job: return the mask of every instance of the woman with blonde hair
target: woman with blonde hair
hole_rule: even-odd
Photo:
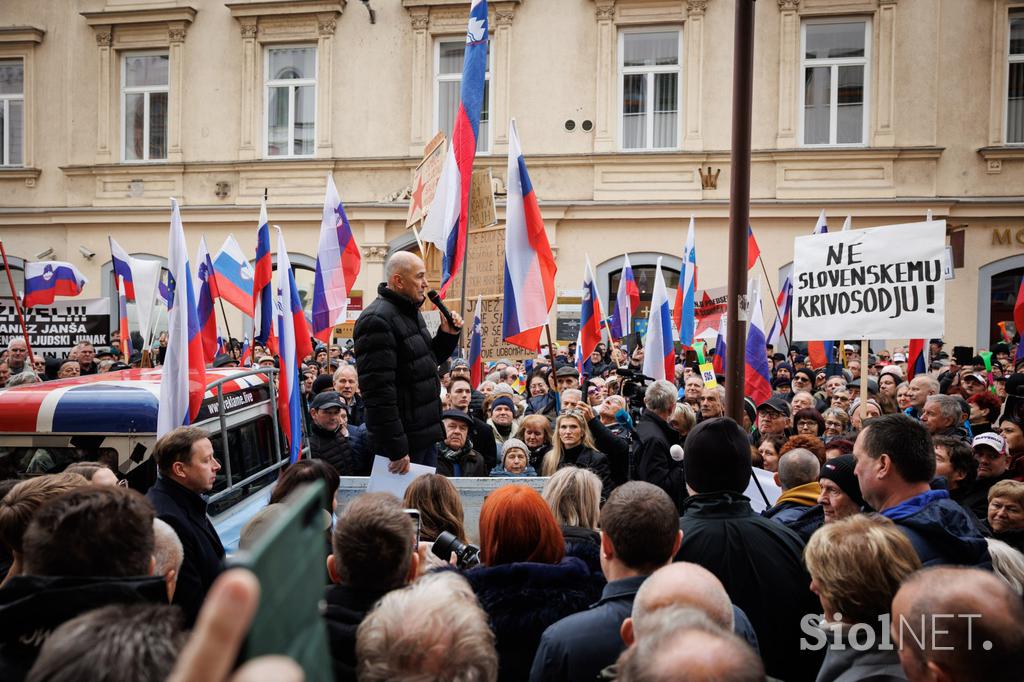
[[[581,413],[575,410],[568,410],[560,415],[556,421],[555,434],[551,450],[544,456],[541,472],[543,476],[553,476],[559,469],[570,466],[588,469],[599,477],[603,487],[600,499],[604,500],[614,487],[611,472],[610,464],[606,455],[597,451],[586,420]]]
[[[904,579],[923,566],[912,544],[890,519],[877,515],[859,514],[825,525],[813,534],[805,549],[805,562],[812,579],[811,588],[819,597],[824,614],[821,637],[828,642],[842,641],[846,646],[829,646],[816,682],[856,682],[862,680],[905,680],[896,649],[883,647],[885,622],[892,600]]]
[[[589,470],[576,467],[565,467],[555,472],[544,487],[542,495],[560,526],[565,540],[566,554],[583,559],[595,574],[600,572],[600,536],[597,532],[600,510],[602,483],[599,477]]]
[[[544,415],[534,414],[523,418],[514,437],[524,442],[529,449],[528,454],[528,465],[538,471],[541,470],[544,457],[550,450],[552,446],[553,433],[550,421]]]

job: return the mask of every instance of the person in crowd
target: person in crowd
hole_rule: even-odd
[[[695,562],[710,571],[722,582],[733,603],[745,611],[757,636],[768,674],[784,679],[806,679],[813,676],[820,662],[818,653],[800,650],[800,618],[815,608],[815,600],[808,588],[809,580],[802,561],[803,543],[798,535],[783,525],[755,514],[743,494],[751,475],[748,440],[741,428],[728,418],[719,418],[703,421],[688,435],[684,463],[687,486],[691,493],[684,506],[680,524],[684,538],[676,560]]]
[[[601,478],[603,486],[602,499],[606,499],[614,485],[611,474],[611,470],[607,457],[596,449],[585,418],[580,412],[574,410],[562,413],[556,421],[556,433],[551,450],[544,456],[541,472],[543,476],[551,476],[560,468],[567,466],[575,466],[589,469]]]
[[[543,373],[535,373],[530,376],[528,383],[528,399],[546,395],[549,389],[548,388],[547,380]]]
[[[26,364],[28,357],[28,348],[24,338],[18,337],[14,337],[8,342],[5,360],[10,372],[13,376],[26,370]]]
[[[706,419],[724,416],[725,410],[725,388],[719,384],[714,387],[711,388],[703,387],[700,399],[700,419]]]
[[[1020,550],[1016,549],[1006,542],[987,536],[986,540],[990,554],[992,558],[993,571],[1006,582],[1016,594],[1024,597],[1024,555]]]
[[[886,624],[892,600],[903,581],[922,565],[910,541],[885,517],[858,514],[826,525],[812,536],[806,547],[805,560],[812,579],[811,588],[819,598],[824,616],[819,641],[828,642],[825,658],[815,682],[860,682],[864,680],[903,680],[899,656],[893,647],[884,645],[888,640],[882,629]]]
[[[77,360],[68,359],[60,364],[57,374],[57,379],[63,379],[76,377],[80,376],[80,365]]]
[[[684,381],[682,392],[683,402],[686,402],[696,413],[700,413],[701,401],[704,389],[704,383],[702,377],[698,374],[692,374]]]
[[[773,397],[757,406],[757,434],[761,437],[770,434],[787,434],[791,415],[790,406],[783,398]]]
[[[7,383],[11,376],[10,368],[6,362],[0,362],[0,388],[3,388],[7,386]]]
[[[357,463],[353,455],[348,432],[348,406],[337,392],[330,390],[318,394],[311,399],[309,411],[311,421],[308,436],[310,457],[323,460],[332,466],[339,476],[351,476],[366,475],[370,473]]]
[[[378,285],[378,297],[362,311],[355,324],[354,335],[357,373],[365,406],[365,421],[369,435],[378,452],[390,459],[389,470],[393,473],[405,474],[411,462],[433,466],[436,461],[436,443],[442,439],[439,367],[455,351],[461,331],[462,318],[452,312],[454,325],[442,316],[438,332],[431,340],[419,308],[424,301],[427,288],[426,266],[417,255],[400,250],[389,258],[384,269],[386,281]]]
[[[792,394],[794,398],[801,392],[805,392],[809,393],[813,396],[813,392],[815,385],[815,377],[813,371],[804,368],[794,369],[791,382],[792,388]],[[813,406],[817,407],[817,403]]]
[[[830,400],[830,407],[845,411],[849,413],[852,397],[849,390],[843,386],[834,390]]]
[[[967,431],[960,426],[962,414],[961,407],[956,397],[945,395],[931,395],[926,398],[924,406],[920,413],[919,418],[932,436],[943,435],[961,439],[965,441],[970,440]]]
[[[761,468],[769,472],[776,472],[778,468],[778,461],[780,456],[780,452],[788,440],[784,433],[765,434],[761,439],[757,448],[757,452],[761,459]]]
[[[911,407],[911,403],[909,394],[910,390],[910,385],[908,381],[903,381],[897,386],[896,397],[896,401],[897,407],[900,412],[905,412]]]
[[[908,401],[908,406],[904,411],[912,417],[919,418],[924,408],[929,396],[938,395],[940,392],[940,384],[936,379],[926,374],[919,374],[912,379],[909,383],[906,397]]]
[[[632,421],[628,414],[626,399],[622,395],[613,394],[605,397],[600,406],[595,411],[602,424],[615,436],[630,442],[633,434],[633,428]]]
[[[619,485],[629,480],[630,446],[627,439],[617,435],[605,426],[601,420],[600,415],[588,404],[583,401],[574,405],[572,409],[577,412],[585,421],[596,450],[603,454],[607,459],[613,485]]]
[[[1019,551],[1024,552],[1024,483],[1010,480],[1003,480],[994,484],[988,491],[988,499],[987,522],[994,538],[1005,542]]]
[[[659,609],[649,618],[644,636],[622,654],[616,664],[617,678],[620,682],[665,682],[677,680],[692,682],[765,682],[765,666],[752,648],[732,632],[718,625],[707,615],[696,609],[675,606]]]
[[[526,415],[522,420],[516,434],[516,438],[522,440],[528,447],[529,466],[540,472],[545,456],[552,449],[553,431],[550,421],[542,415]]]
[[[389,592],[365,618],[357,631],[356,656],[358,661],[357,676],[361,682],[417,682],[423,680],[470,680],[482,682],[494,682],[499,678],[500,642],[496,650],[494,634],[488,626],[487,615],[462,577],[451,571],[441,571],[425,575],[407,587]]]
[[[23,552],[23,540],[24,534],[32,518],[44,503],[71,490],[88,485],[88,481],[79,474],[65,472],[57,474],[49,474],[38,476],[16,483],[0,499],[0,541],[11,554],[11,564],[0,587],[4,586],[14,577],[23,574],[24,567]]]
[[[978,469],[978,461],[975,457],[972,447],[961,439],[953,437],[939,435],[933,437],[933,443],[936,461],[936,477],[941,477],[945,480],[946,488],[954,501],[962,504],[965,497],[970,490],[976,478]]]
[[[794,432],[798,435],[808,435],[820,438],[824,435],[825,429],[824,419],[820,413],[812,407],[807,407],[794,411],[792,420]],[[790,406],[795,408],[795,404]]]
[[[853,442],[844,438],[836,438],[828,441],[825,446],[825,456],[826,460],[833,459],[845,455],[852,455],[853,451]]]
[[[167,679],[185,643],[187,636],[181,612],[166,604],[133,603],[105,606],[84,613],[63,623],[49,635],[27,677],[28,682],[162,682]]]
[[[790,400],[791,410],[794,416],[801,411],[807,409],[817,409],[817,403],[812,393],[804,390],[793,393]]]
[[[357,630],[375,604],[388,593],[409,583],[418,575],[420,559],[414,539],[416,528],[412,520],[403,510],[402,503],[392,495],[384,493],[367,493],[357,497],[347,504],[339,516],[332,535],[332,553],[327,559],[327,568],[331,583],[325,592],[326,610],[324,614],[334,671],[334,680],[356,680],[356,648]]]
[[[460,378],[470,381],[471,377],[471,371],[468,361],[462,358],[457,358],[451,361],[450,380]],[[484,416],[482,409],[485,395],[475,387],[471,388],[470,398],[467,409],[476,418],[482,420]]]
[[[303,459],[291,464],[284,468],[270,496],[268,504],[274,504],[282,502],[288,498],[291,494],[304,485],[318,480],[324,482],[324,498],[322,507],[328,515],[334,514],[337,506],[337,492],[340,486],[340,480],[335,470],[325,460],[313,459]]]
[[[518,681],[527,679],[543,632],[548,626],[569,615],[581,611],[599,598],[601,582],[593,580],[589,570],[581,559],[565,556],[564,538],[552,513],[540,494],[528,486],[506,485],[489,494],[484,501],[480,513],[480,557],[482,565],[464,573],[490,619],[496,638],[499,661],[499,681]]]
[[[680,510],[686,496],[686,485],[682,463],[675,460],[671,452],[671,446],[680,444],[678,433],[668,425],[676,405],[676,390],[670,382],[659,379],[647,387],[644,397],[645,408],[637,428],[639,444],[635,453],[636,478],[656,485],[666,492]]]
[[[587,610],[570,616],[550,626],[543,634],[530,675],[532,681],[593,680],[606,667],[614,662],[625,646],[620,634],[623,621],[631,614],[634,598],[647,576],[670,562],[679,547],[681,536],[678,526],[678,513],[674,503],[662,489],[647,483],[634,480],[614,490],[601,512],[601,565],[608,582],[599,601]]]
[[[864,422],[875,417],[880,416],[883,412],[882,408],[877,400],[870,398],[862,404],[859,398],[855,398],[848,409],[848,413],[850,416],[850,423],[852,431],[859,431],[862,427]]]
[[[679,443],[682,443],[689,432],[696,424],[698,420],[697,416],[689,405],[684,402],[677,402],[674,411],[668,421],[669,426],[678,434]]]
[[[96,350],[90,342],[84,341],[77,344],[73,350],[80,367],[79,376],[91,375],[97,373]]]
[[[502,448],[501,461],[495,468],[490,471],[490,477],[528,477],[537,476],[537,472],[529,463],[529,448],[525,443],[517,438],[509,438],[504,443]]]
[[[450,477],[461,477],[465,476],[486,477],[490,470],[481,454],[475,450],[473,442],[469,436],[473,423],[473,417],[459,410],[447,410],[442,414],[446,438],[437,445],[437,472]]]
[[[25,371],[10,377],[5,387],[9,389],[28,384],[41,383],[43,380],[41,376],[31,371]]]
[[[967,400],[970,409],[969,420],[973,433],[981,433],[992,429],[999,417],[1002,407],[1000,399],[993,393],[985,391],[970,396]]]
[[[772,381],[773,395],[788,400],[792,397],[792,392],[791,381],[787,379],[775,379]]]
[[[977,466],[976,478],[959,500],[962,505],[973,513],[980,520],[986,519],[988,513],[990,489],[999,482],[1012,478],[1008,472],[1009,460],[1005,439],[999,434],[990,432],[980,434],[973,439],[972,447]]]
[[[348,407],[348,424],[353,427],[363,425],[365,418],[365,404],[359,392],[358,375],[355,367],[347,363],[343,363],[333,374],[333,387]]]
[[[111,468],[103,463],[92,461],[82,461],[71,464],[63,472],[80,474],[93,485],[100,486],[111,486],[120,484],[117,476]]]
[[[1009,471],[1012,478],[1019,481],[1024,481],[1024,421],[1007,409],[1005,414],[998,421],[995,430],[1003,436],[1006,442],[1010,460]]]
[[[807,449],[799,448],[786,452],[779,460],[778,470],[775,474],[775,479],[783,491],[773,506],[765,510],[762,515],[785,525],[799,518],[810,508],[818,504],[821,488],[818,481],[821,466],[817,457]]]
[[[824,440],[827,444],[831,439],[843,437],[849,430],[850,424],[850,418],[847,412],[838,408],[828,408],[822,414],[825,426],[824,436]]]
[[[795,449],[804,449],[810,451],[818,460],[821,465],[826,461],[826,446],[817,436],[809,435],[801,435],[797,434],[789,437],[778,451],[780,458],[789,452]]]
[[[173,597],[184,556],[184,551],[181,543],[173,529],[165,522],[158,518],[154,518],[153,522],[154,540],[154,566],[152,574],[163,578],[167,591],[167,602],[173,601]]]
[[[907,679],[911,682],[938,680],[955,680],[959,682],[1016,682],[1024,668],[1024,604],[1005,582],[989,571],[960,567],[939,567],[918,571],[904,580],[892,602],[892,639]]]
[[[489,415],[487,423],[491,428],[493,433],[492,437],[496,444],[496,449],[500,455],[501,447],[506,440],[512,437],[518,426],[516,415],[516,409],[514,399],[507,395],[499,395],[492,400],[488,411]]]
[[[601,481],[592,471],[575,467],[566,467],[555,472],[545,485],[542,494],[563,534],[567,555],[583,559],[593,573],[601,573],[600,554],[600,538],[598,526],[602,487]]]
[[[447,531],[464,543],[469,542],[464,523],[464,510],[459,492],[448,478],[439,474],[425,474],[414,479],[405,490],[403,501],[404,507],[420,510],[420,540],[433,543],[441,533]]]
[[[895,365],[887,365],[880,370],[878,377],[879,395],[887,395],[895,401],[897,388],[903,381],[903,374],[899,367]]]
[[[172,527],[181,541],[184,549],[184,558],[173,601],[184,610],[187,623],[193,623],[207,591],[221,569],[225,552],[218,534],[207,514],[207,503],[203,496],[213,489],[220,466],[214,456],[213,446],[206,432],[196,427],[179,427],[162,436],[154,446],[153,455],[159,474],[146,496],[155,508],[156,515]]]
[[[935,456],[930,434],[920,421],[906,414],[882,416],[871,421],[858,435],[854,450],[856,462],[855,472],[865,501],[882,515],[893,520],[914,546],[923,565],[954,564],[988,567],[990,562],[984,539],[970,513],[950,499],[947,490],[931,490],[930,483],[935,474]]]
[[[844,455],[827,461],[821,468],[819,479],[820,493],[818,502],[822,507],[824,524],[829,524],[860,513],[865,505],[855,471],[856,462],[853,455]]]
[[[497,463],[497,448],[492,427],[486,422],[476,416],[471,406],[471,401],[473,393],[470,380],[459,375],[452,378],[449,388],[449,410],[455,410],[464,413],[470,420],[469,437],[489,468],[493,468]]]
[[[85,485],[58,495],[39,508],[32,517],[23,535],[24,574],[10,579],[0,592],[0,679],[13,681],[24,680],[47,638],[57,626],[92,609],[108,605],[143,602],[167,604],[167,593],[163,577],[152,576],[154,540],[152,506],[138,492],[114,486],[101,488]]]

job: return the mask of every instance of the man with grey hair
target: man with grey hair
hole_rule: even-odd
[[[796,448],[787,452],[779,459],[777,471],[774,476],[776,483],[782,488],[783,492],[774,505],[761,514],[766,517],[787,525],[797,520],[810,508],[815,506],[822,490],[818,482],[820,471],[820,462],[811,451],[803,448]]]
[[[717,385],[711,388],[704,387],[700,399],[700,418],[705,419],[724,416],[725,406],[725,388],[721,385]]]
[[[353,428],[363,424],[365,407],[359,391],[358,375],[355,367],[345,362],[334,373],[332,379],[334,389],[348,406],[348,425]]]
[[[23,338],[15,337],[10,340],[7,347],[7,353],[6,362],[12,375],[18,374],[24,371],[27,363],[28,353],[26,342]]]
[[[636,429],[639,442],[635,453],[636,479],[649,482],[665,490],[680,511],[686,495],[686,485],[682,464],[673,458],[670,451],[672,445],[679,444],[679,434],[669,425],[677,400],[677,389],[670,381],[658,380],[648,386],[644,398],[645,408]]]
[[[163,578],[167,587],[168,601],[172,601],[184,556],[183,545],[172,527],[164,521],[158,518],[154,518],[154,549],[153,553],[154,567],[152,574]]]
[[[385,263],[385,282],[378,284],[377,297],[360,315],[353,330],[357,372],[365,407],[365,424],[375,451],[390,460],[389,472],[405,474],[412,462],[433,466],[436,461],[435,443],[442,440],[439,366],[448,360],[459,342],[463,319],[453,312],[451,324],[442,314],[438,333],[431,339],[419,309],[425,300],[428,286],[425,263],[412,252],[396,252]]]
[[[932,395],[936,395],[940,393],[940,384],[936,379],[928,375],[923,374],[919,374],[910,381],[907,392],[907,398],[910,402],[910,407],[907,408],[906,413],[915,418],[919,418],[925,406],[928,397]]]
[[[953,396],[937,394],[927,397],[919,418],[932,436],[940,435],[953,437],[964,442],[971,442],[966,430],[960,426],[961,418],[963,413],[957,398]]]
[[[498,660],[494,636],[485,613],[480,607],[472,590],[466,580],[452,570],[426,574],[410,586],[387,593],[359,627],[357,637],[358,679],[362,682],[395,682],[435,680],[471,680],[475,682],[494,682],[498,675]]]

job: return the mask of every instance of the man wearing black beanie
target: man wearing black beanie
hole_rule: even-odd
[[[687,434],[684,449],[684,470],[690,496],[684,504],[680,524],[684,539],[676,559],[701,565],[719,578],[735,604],[747,613],[756,632],[768,676],[789,680],[815,679],[821,661],[821,652],[801,651],[801,619],[805,614],[820,612],[819,603],[809,588],[810,579],[802,560],[803,542],[797,534],[783,525],[755,514],[743,493],[751,477],[751,450],[746,434],[733,420],[723,417],[703,421]]]

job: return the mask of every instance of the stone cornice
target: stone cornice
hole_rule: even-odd
[[[235,2],[225,3],[234,18],[291,15],[303,15],[329,13],[342,14],[348,0],[249,0],[242,2]]]
[[[37,44],[41,43],[46,33],[45,29],[32,26],[12,26],[10,27],[0,27],[0,45],[7,45],[24,43],[27,44]]]
[[[86,23],[91,26],[114,26],[136,24],[146,24],[176,22],[184,22],[191,23],[195,18],[197,11],[193,6],[171,6],[167,7],[107,10],[95,12],[82,12],[81,15],[86,19]]]

